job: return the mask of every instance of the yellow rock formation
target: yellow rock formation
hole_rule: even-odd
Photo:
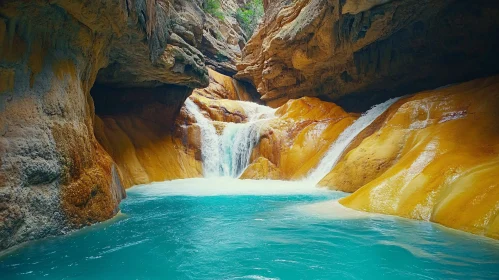
[[[272,180],[281,180],[282,176],[279,169],[271,162],[266,158],[260,157],[250,164],[240,177],[240,179],[259,179],[264,178]]]
[[[118,171],[122,180],[123,185],[127,188],[139,184],[183,178],[201,177],[202,173],[201,162],[195,159],[194,152],[186,148],[181,139],[173,136],[167,132],[160,126],[151,122],[145,121],[139,117],[129,116],[110,116],[101,118],[96,117],[95,134],[101,144],[112,157],[118,167]]]
[[[154,109],[156,103],[141,105],[137,103],[134,107],[143,109],[125,114],[110,114],[96,117],[95,124],[95,134],[99,142],[110,155],[116,164],[118,173],[125,188],[140,184],[184,178],[201,177],[202,173],[200,131],[193,116],[183,107],[176,119],[174,129],[170,130],[167,122],[157,122],[155,118],[167,119],[175,109],[171,106],[157,105],[162,107]],[[219,132],[224,128],[224,122],[244,122],[247,118],[245,110],[241,104],[240,99],[247,100],[251,98],[245,89],[243,85],[229,77],[210,70],[210,84],[207,88],[195,90],[189,98],[201,108],[207,118],[212,119]],[[142,90],[134,95],[146,97],[146,91]],[[156,117],[150,117],[152,111]],[[180,102],[184,100],[175,100]]]
[[[236,101],[252,101],[253,99],[251,95],[247,90],[245,85],[241,82],[208,68],[209,70],[210,83],[208,87],[201,89],[195,89],[193,93],[190,97],[203,111],[207,113],[205,116],[213,121],[230,122],[240,123],[246,121],[246,113],[240,102]]]
[[[207,88],[199,89],[195,89],[194,93],[205,96],[212,99],[225,99],[247,101],[253,101],[254,99],[251,95],[247,90],[246,86],[241,82],[234,79],[230,77],[208,68],[208,72],[210,80],[210,84]]]
[[[481,79],[449,87],[421,93],[406,99],[383,124],[379,130],[362,141],[358,147],[352,149],[334,169],[328,183],[337,189],[357,192],[339,201],[345,206],[359,210],[400,216],[410,218],[436,222],[449,227],[499,239],[499,114],[497,110],[499,106],[499,76],[490,78]]]
[[[302,179],[311,169],[315,168],[329,147],[346,127],[350,125],[356,118],[347,113],[340,107],[332,103],[322,101],[316,98],[306,97],[295,100],[290,100],[276,111],[276,118],[264,125],[260,142],[255,148],[252,155],[253,160],[263,156],[278,168],[281,180]],[[244,174],[252,174],[251,179],[273,179],[274,172],[270,178],[265,170],[261,168],[261,160],[258,160],[258,164],[249,166]],[[262,169],[264,173],[259,173]]]

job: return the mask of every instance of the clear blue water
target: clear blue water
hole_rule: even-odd
[[[342,215],[335,216],[335,208],[327,209],[329,204],[322,204],[312,207],[306,205],[338,198],[343,194],[318,190],[277,182],[246,182],[239,189],[237,180],[220,181],[213,183],[197,179],[133,188],[121,206],[123,214],[112,221],[87,228],[65,236],[52,238],[30,243],[0,257],[0,279],[7,279],[391,279],[499,279],[499,242],[454,231],[430,223],[411,221],[392,217],[374,216],[346,218]]]

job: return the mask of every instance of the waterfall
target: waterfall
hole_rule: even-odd
[[[219,135],[211,121],[204,117],[199,108],[192,100],[188,98],[185,103],[187,110],[192,113],[201,131],[201,147],[203,167],[205,177],[239,177],[249,164],[252,151],[255,146],[259,141],[261,124],[265,121],[274,117],[275,109],[254,103],[242,101],[236,101],[244,110],[248,120],[246,123],[227,123],[221,135]]]
[[[202,114],[199,108],[191,99],[187,98],[185,105],[188,111],[192,113],[200,129],[201,135],[201,148],[203,168],[205,177],[212,177],[219,176],[220,172],[221,161],[220,152],[220,141],[216,129],[212,123]]]
[[[336,164],[343,152],[355,138],[355,137],[367,127],[377,118],[382,114],[394,103],[401,98],[394,98],[382,103],[374,106],[366,112],[343,132],[340,135],[337,139],[331,146],[316,168],[317,169],[311,171],[305,180],[316,184],[330,172]]]
[[[223,132],[221,139],[222,169],[222,175],[229,177],[239,177],[249,164],[251,155],[253,149],[260,139],[260,132],[261,124],[267,120],[274,117],[275,109],[251,102],[241,101],[237,101],[239,105],[243,108],[248,119],[246,123],[228,123]]]
[[[221,152],[223,157],[222,164],[223,164],[222,168],[223,176],[233,177],[238,178],[249,164],[250,159],[253,149],[260,139],[260,131],[262,120],[258,121],[254,121],[247,123],[229,123],[224,130],[221,138],[222,148]]]

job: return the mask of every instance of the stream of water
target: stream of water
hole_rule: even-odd
[[[297,182],[240,180],[236,179],[248,164],[252,149],[259,140],[261,123],[274,117],[274,109],[246,102],[241,104],[249,118],[246,123],[228,123],[220,134],[193,101],[188,99],[185,104],[200,126],[203,165],[206,178],[178,180],[134,187],[127,191],[128,197],[121,205],[122,213],[112,220],[67,235],[35,241],[10,250],[0,256],[0,279],[297,279],[499,279],[499,241],[452,230],[430,223],[354,211],[343,207],[336,201],[347,194],[316,187],[316,183],[333,168],[341,154],[353,139],[389,107],[396,99],[377,105],[363,115],[340,135],[315,170],[311,172],[307,180]]]
[[[187,98],[186,105],[187,109],[192,113],[201,129],[201,142],[204,176],[210,178],[223,176],[237,178],[245,169],[248,165],[250,161],[251,152],[260,139],[260,127],[261,123],[274,117],[274,109],[254,103],[239,101],[249,119],[246,123],[227,123],[221,135],[218,134],[212,122],[207,119],[202,113],[198,106],[191,100]],[[343,152],[355,138],[356,136],[366,128],[390,107],[394,103],[401,98],[394,98],[375,106],[366,112],[343,132],[328,150],[316,168],[310,171],[306,178],[303,181],[310,183],[316,184],[333,169]]]
[[[185,104],[188,111],[192,113],[201,131],[201,147],[204,177],[208,178],[221,177],[229,177],[238,178],[249,164],[251,154],[254,147],[259,142],[261,124],[267,120],[274,118],[275,109],[265,106],[250,102],[240,101],[236,101],[244,110],[248,120],[244,123],[226,123],[223,131],[219,136],[212,122],[205,117],[198,106],[192,100],[187,99]]]
[[[372,123],[394,103],[401,98],[394,98],[372,107],[371,109],[366,112],[344,131],[340,135],[336,141],[331,146],[316,168],[310,172],[305,180],[314,184],[316,184],[332,170],[338,161],[343,152],[355,138],[355,137]]]

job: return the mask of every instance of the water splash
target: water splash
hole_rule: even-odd
[[[185,102],[185,105],[188,111],[192,113],[197,123],[200,128],[201,136],[201,148],[203,167],[205,177],[214,177],[220,174],[221,159],[220,154],[220,141],[216,129],[212,123],[202,114],[199,108],[192,100],[188,98]]]
[[[223,156],[222,167],[223,176],[235,177],[235,178],[239,177],[249,164],[250,158],[254,147],[258,142],[260,138],[260,127],[261,122],[256,121],[249,123],[229,123],[224,130],[221,139],[221,152]]]
[[[255,146],[259,141],[261,125],[266,121],[274,117],[275,109],[265,106],[250,102],[240,101],[236,101],[245,112],[247,119],[247,123],[227,123],[221,135],[218,135],[213,123],[204,116],[197,105],[192,100],[187,99],[185,104],[188,111],[192,113],[201,130],[201,144],[203,167],[205,177],[239,177],[249,164],[252,151]]]
[[[374,106],[366,112],[343,132],[341,134],[338,138],[331,146],[328,151],[322,159],[316,169],[311,171],[305,180],[305,181],[316,184],[330,172],[336,164],[343,152],[355,138],[355,137],[367,127],[377,118],[382,114],[394,103],[401,98],[394,98],[382,103]]]

